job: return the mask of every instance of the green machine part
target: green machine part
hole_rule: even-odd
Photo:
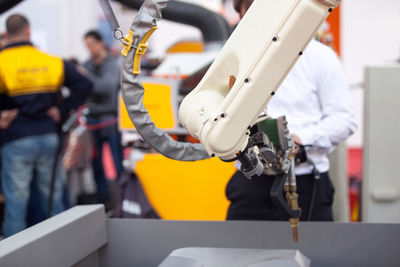
[[[284,116],[283,116],[276,119],[269,118],[258,123],[257,122],[257,126],[258,130],[264,132],[268,137],[270,141],[271,142],[272,142],[276,149],[284,149],[287,147],[282,147],[282,143],[284,145],[285,135],[287,132],[286,126],[287,124],[286,120]]]

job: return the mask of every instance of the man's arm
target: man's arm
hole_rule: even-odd
[[[16,117],[17,117],[18,113],[18,109],[13,109],[11,110],[4,110],[0,111],[0,129],[5,129],[9,127],[9,126]]]
[[[93,82],[94,86],[93,88],[93,92],[99,94],[108,96],[111,92],[113,92],[119,88],[120,80],[120,66],[115,62],[117,61],[108,61],[103,67],[102,73],[99,77],[88,71],[87,77]]]
[[[7,129],[12,122],[18,115],[18,110],[17,108],[13,109],[6,109],[6,105],[7,97],[6,93],[5,86],[1,77],[0,78],[0,129]]]
[[[60,112],[62,117],[67,116],[70,110],[75,109],[84,104],[92,92],[93,87],[93,83],[87,78],[79,72],[77,70],[73,64],[69,62],[64,61],[64,68],[65,74],[64,85],[70,89],[71,93],[69,97],[63,100],[59,107]]]
[[[350,92],[339,61],[335,53],[329,48],[320,46],[317,56],[318,60],[314,67],[316,76],[316,84],[318,88],[318,96],[322,112],[321,120],[316,124],[310,126],[299,130],[295,133],[303,145],[310,145],[322,149],[327,149],[329,154],[335,146],[350,136],[357,128]]]

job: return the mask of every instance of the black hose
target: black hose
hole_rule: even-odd
[[[199,29],[202,33],[204,42],[211,42],[226,41],[229,37],[232,31],[232,29],[224,18],[219,14],[200,6],[188,3],[176,1],[170,1],[167,6],[163,11],[163,16],[165,19],[180,23],[193,26]],[[24,0],[0,0],[0,15],[13,7]],[[145,0],[115,0],[131,8],[138,10]]]
[[[24,0],[0,0],[0,14],[1,14],[5,12],[13,7],[23,1]]]
[[[64,133],[61,132],[57,135],[59,136],[59,140],[55,156],[55,158],[52,170],[52,175],[50,185],[50,190],[48,202],[47,218],[50,218],[52,214],[53,207],[54,191],[55,184],[57,177],[57,175],[58,163],[61,157],[61,152],[63,147],[64,139]]]
[[[320,178],[320,174],[316,167],[314,163],[312,163],[313,167],[312,176],[313,174],[313,187],[310,204],[309,209],[308,218],[307,216],[307,221],[311,221],[313,208],[314,208],[316,196],[316,192],[318,187],[318,182]]]
[[[307,217],[307,221],[311,221],[313,208],[314,208],[316,195],[317,187],[318,180],[317,180],[313,178],[313,186],[311,198],[309,209],[308,215]]]
[[[178,1],[169,1],[167,7],[163,9],[162,14],[164,19],[196,27],[202,32],[204,43],[213,42],[226,41],[229,37],[232,31],[231,28],[223,16],[217,13],[197,5]],[[131,8],[138,10],[144,2],[144,0],[116,0],[119,2]]]

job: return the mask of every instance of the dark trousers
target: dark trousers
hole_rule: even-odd
[[[230,203],[227,216],[227,220],[288,220],[289,218],[282,208],[275,206],[270,197],[270,191],[275,177],[264,175],[250,179],[246,178],[240,171],[237,171],[228,183],[226,190],[226,195]],[[315,180],[313,175],[302,175],[296,176],[297,186],[297,190],[299,197],[298,201],[299,205],[302,210],[301,220],[307,220],[310,213],[310,208],[314,185],[315,187],[315,197],[310,220],[315,221],[333,221],[332,208],[334,189],[329,177],[328,173],[322,173],[320,180]]]

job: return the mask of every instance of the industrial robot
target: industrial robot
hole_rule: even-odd
[[[104,11],[113,23],[114,36],[122,42],[122,96],[131,119],[136,129],[149,144],[166,157],[184,161],[194,161],[218,156],[222,161],[240,161],[240,169],[249,180],[254,176],[272,173],[277,177],[270,193],[275,204],[283,208],[289,216],[294,239],[297,242],[297,231],[301,210],[299,206],[294,169],[295,163],[295,143],[287,127],[287,123],[284,117],[274,119],[269,117],[267,111],[268,102],[274,95],[283,81],[331,11],[338,6],[342,0],[255,0],[218,55],[196,88],[185,97],[181,104],[179,111],[180,122],[190,135],[199,140],[200,144],[183,143],[175,141],[167,134],[155,126],[143,104],[144,89],[139,78],[141,56],[145,54],[148,40],[157,27],[157,23],[161,18],[161,11],[168,4],[169,0],[146,0],[135,18],[127,35],[122,34],[108,1],[100,1]]]

